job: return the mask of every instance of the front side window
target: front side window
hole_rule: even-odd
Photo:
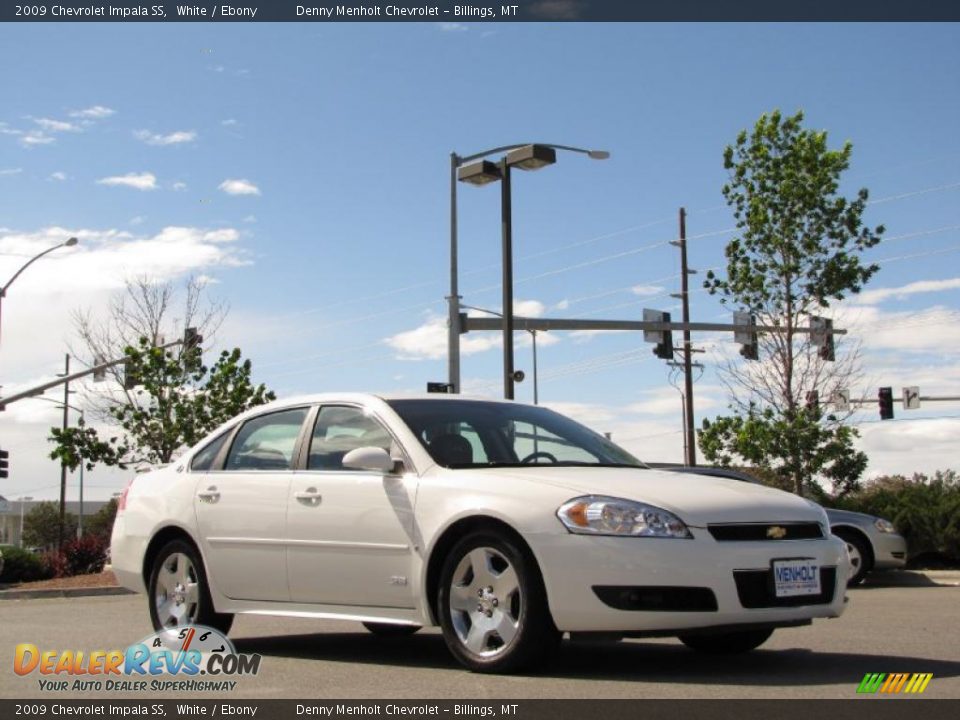
[[[311,441],[307,467],[314,470],[352,470],[342,465],[343,457],[351,450],[362,447],[379,447],[390,453],[393,441],[390,435],[378,421],[359,408],[340,406],[327,406],[322,408],[318,414]]]
[[[462,400],[418,400],[388,400],[391,406],[420,440],[435,462],[449,468],[474,468],[512,466],[519,467],[541,464],[612,467],[646,467],[637,458],[605,438],[571,419],[545,408],[515,404]]]
[[[308,408],[297,408],[263,415],[248,420],[237,434],[227,458],[226,470],[287,470],[293,468],[296,443],[308,412]]]
[[[205,447],[195,454],[191,462],[190,467],[192,471],[203,472],[210,471],[224,444],[230,435],[229,430],[215,439],[208,443]]]

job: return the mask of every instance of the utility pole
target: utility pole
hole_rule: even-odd
[[[679,240],[670,243],[680,248],[681,270],[681,288],[680,299],[682,304],[683,342],[684,393],[683,394],[684,410],[685,466],[696,466],[696,448],[694,424],[694,418],[692,345],[690,328],[689,275],[696,273],[689,269],[688,265],[685,221],[686,217],[685,207],[679,209]]]
[[[67,475],[67,467],[65,459],[61,459],[60,499],[59,504],[58,551],[62,546],[64,541],[65,525],[65,510]],[[69,397],[70,355],[65,353],[65,362],[64,377],[68,379],[63,383],[64,390],[62,427],[65,433],[69,424]]]

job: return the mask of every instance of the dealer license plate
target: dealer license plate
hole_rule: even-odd
[[[772,566],[774,582],[775,596],[779,598],[784,597],[810,595],[817,595],[821,593],[820,574],[818,563],[811,559],[786,559],[784,560],[774,560]]]

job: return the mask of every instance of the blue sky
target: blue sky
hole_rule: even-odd
[[[834,147],[849,139],[855,147],[845,189],[870,188],[869,224],[886,224],[888,240],[870,252],[871,259],[889,259],[868,288],[876,293],[844,310],[848,325],[864,344],[865,390],[919,383],[924,394],[960,394],[956,325],[960,286],[960,30],[954,25],[365,24],[115,24],[14,24],[0,27],[3,98],[0,114],[0,283],[28,256],[74,233],[82,243],[32,266],[4,300],[0,376],[6,391],[38,382],[60,369],[72,308],[101,309],[127,274],[148,272],[173,281],[192,273],[214,279],[210,291],[232,307],[215,344],[241,347],[254,361],[257,376],[281,394],[342,389],[421,390],[427,380],[445,380],[442,334],[448,241],[448,157],[515,142],[538,141],[607,149],[613,158],[600,163],[566,153],[544,171],[514,175],[516,298],[525,312],[552,316],[638,318],[644,306],[671,309],[677,289],[676,212],[686,206],[692,268],[720,266],[733,221],[721,195],[723,147],[766,110],[805,110],[807,126],[828,130]],[[540,340],[541,396],[653,460],[680,460],[679,397],[649,347],[630,334],[585,337],[554,333]],[[914,418],[960,415],[956,407],[943,403],[899,414],[896,423],[862,425],[872,473],[954,466],[958,420]],[[499,309],[499,191],[495,186],[460,188],[461,288],[468,304]],[[51,495],[58,468],[43,460],[45,428],[57,421],[53,406],[26,400],[0,416],[0,437],[20,469],[0,493]],[[466,388],[496,395],[500,357],[496,335],[470,335],[463,373]],[[723,411],[724,393],[710,369],[698,383],[699,417]],[[693,319],[718,322],[723,309],[703,292],[692,295]],[[96,471],[89,483],[104,495],[123,485],[123,474]],[[517,366],[530,372],[529,349],[518,335]],[[531,399],[530,381],[518,386],[519,399]],[[727,338],[704,336],[713,353]]]

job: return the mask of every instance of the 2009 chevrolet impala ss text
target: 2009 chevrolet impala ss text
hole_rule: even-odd
[[[381,636],[405,634],[439,624],[451,653],[469,669],[505,672],[537,663],[566,632],[627,636],[676,636],[691,649],[709,652],[742,652],[761,645],[775,629],[842,614],[849,566],[845,542],[831,535],[824,511],[816,504],[782,491],[722,478],[678,475],[650,469],[611,441],[544,407],[440,395],[385,397],[362,394],[299,397],[253,409],[223,426],[169,467],[137,476],[123,493],[112,539],[113,569],[124,586],[147,593],[150,617],[156,629],[197,623],[228,631],[235,613],[354,619]]]

